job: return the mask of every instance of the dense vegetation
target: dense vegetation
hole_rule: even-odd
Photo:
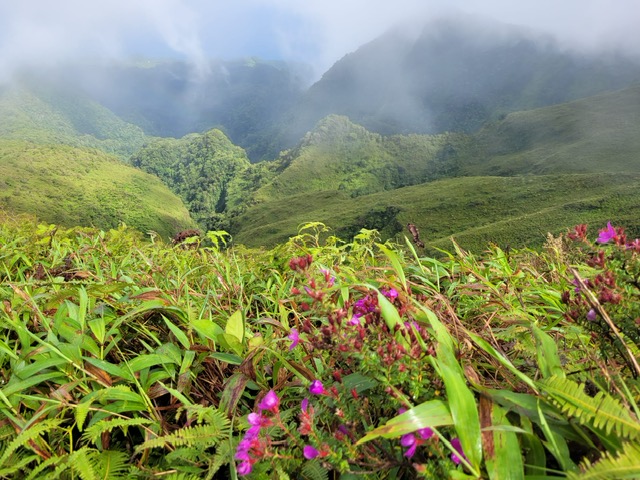
[[[182,201],[155,177],[122,163],[114,157],[94,149],[80,148],[57,144],[41,145],[23,141],[0,140],[0,208],[16,213],[29,213],[37,216],[41,221],[68,226],[94,226],[105,229],[117,227],[122,222],[146,233],[152,231],[167,238],[184,229],[196,227]]]
[[[125,122],[108,109],[68,85],[59,85],[52,81],[48,83],[25,78],[20,84],[10,85],[0,85],[0,137],[4,138],[25,140],[42,144],[61,144],[82,147],[92,147],[116,155],[125,160],[142,146],[145,140],[145,135],[141,128]]]
[[[250,195],[269,178],[270,165],[264,164],[254,165],[250,164],[243,149],[232,144],[221,131],[215,129],[201,134],[191,134],[179,139],[159,139],[145,146],[130,159],[132,165],[158,177],[183,199],[193,219],[206,230],[218,230],[225,227],[229,218],[241,207],[249,203]]]
[[[490,250],[477,257],[451,245],[452,252],[424,258],[407,245],[379,244],[374,231],[363,231],[349,244],[332,237],[320,242],[321,224],[307,225],[297,236],[267,252],[223,247],[228,237],[212,232],[204,243],[179,246],[144,242],[136,231],[124,228],[107,231],[39,225],[25,218],[3,218],[0,225],[0,478],[237,478],[381,478],[542,478],[601,479],[632,478],[640,476],[640,394],[637,329],[640,261],[640,246],[619,228],[609,225],[597,234],[580,225],[563,237],[550,238],[542,252]]]

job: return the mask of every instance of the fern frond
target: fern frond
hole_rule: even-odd
[[[302,468],[302,478],[306,480],[328,480],[328,471],[317,461],[308,461],[310,462],[305,462]]]
[[[90,410],[91,404],[93,402],[86,402],[80,403],[75,406],[75,410],[74,414],[75,414],[76,425],[79,431],[82,432],[84,424]]]
[[[225,442],[220,444],[216,450],[216,452],[212,459],[210,459],[209,465],[206,477],[202,480],[211,480],[223,465],[227,464],[231,461],[233,461],[233,454],[236,452],[232,448],[229,442]]]
[[[627,479],[635,479],[640,478],[640,444],[634,443],[627,443],[620,454],[616,456],[608,454],[596,463],[592,464],[587,460],[581,467],[580,472],[569,472],[567,476],[568,480],[604,480]]]
[[[84,441],[87,441],[95,444],[98,440],[103,432],[107,431],[111,432],[114,428],[118,428],[126,430],[129,427],[146,425],[154,422],[152,420],[145,418],[140,417],[136,418],[118,418],[107,420],[102,420],[91,426],[86,429],[82,437]]]
[[[172,465],[176,462],[181,462],[187,461],[191,463],[200,463],[204,461],[203,449],[195,448],[190,446],[188,447],[181,447],[165,455],[165,460],[168,464]]]
[[[38,438],[44,433],[58,427],[60,420],[52,419],[48,419],[38,423],[37,423],[21,431],[12,442],[11,441],[0,457],[0,467],[4,466],[7,461],[18,448],[27,446],[29,442]]]
[[[42,472],[44,472],[49,468],[53,466],[59,465],[65,462],[67,456],[66,454],[61,456],[55,455],[46,460],[42,462],[29,472],[29,475],[23,480],[33,480],[37,478],[42,480]]]
[[[128,469],[128,464],[127,464],[129,456],[126,452],[107,450],[100,452],[93,450],[90,455],[90,460],[94,468],[99,474],[100,478],[107,480],[115,479],[120,477],[124,478],[124,474]]]
[[[176,447],[186,446],[206,448],[216,444],[225,439],[228,433],[226,428],[221,429],[218,425],[196,425],[198,426],[184,428],[176,431],[170,434],[145,441],[142,445],[138,446],[137,451],[152,448],[165,447],[169,445]]]
[[[16,461],[5,467],[0,469],[0,478],[16,478],[16,473],[24,471],[30,471],[32,468],[26,468],[31,462],[36,462],[41,458],[36,454],[18,458]]]
[[[613,430],[616,435],[629,439],[634,439],[640,437],[640,424],[630,411],[617,400],[604,392],[599,392],[595,397],[591,397],[586,394],[582,385],[565,378],[552,377],[539,383],[546,394],[550,397],[553,403],[565,413],[577,419],[579,423],[587,426],[591,425],[597,429],[602,429],[609,435]]]
[[[83,447],[70,455],[69,455],[68,459],[71,469],[79,475],[82,480],[99,480],[98,472],[96,471],[88,453],[89,449],[87,447]]]

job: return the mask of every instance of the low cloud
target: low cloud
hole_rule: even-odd
[[[562,0],[523,1],[503,0],[469,1],[465,0],[326,0],[321,2],[293,0],[245,0],[241,2],[213,0],[112,0],[101,2],[88,2],[84,0],[61,0],[54,2],[35,0],[21,0],[0,3],[0,78],[9,76],[17,67],[34,64],[45,65],[76,59],[116,58],[136,56],[159,57],[172,55],[186,58],[200,68],[205,68],[207,58],[231,58],[248,55],[310,62],[321,73],[342,56],[376,37],[395,24],[412,19],[427,19],[445,14],[465,14],[526,26],[535,31],[551,34],[570,48],[619,48],[637,54],[640,42],[636,21],[640,16],[640,4],[635,0]]]

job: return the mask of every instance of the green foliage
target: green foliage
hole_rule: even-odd
[[[26,140],[34,143],[47,145],[56,144],[93,148],[115,155],[125,160],[145,143],[146,137],[141,128],[123,121],[105,107],[76,90],[60,85],[42,83],[25,81],[19,86],[8,86],[0,87],[0,137],[15,140]]]
[[[251,166],[243,150],[233,145],[221,131],[213,129],[203,134],[191,134],[181,139],[162,139],[145,146],[131,158],[131,164],[162,179],[164,183],[183,199],[193,218],[206,230],[218,230],[224,227],[224,214],[238,207],[246,200],[245,196],[260,184],[262,167]]]
[[[62,145],[38,145],[21,141],[0,140],[0,208],[15,213],[27,213],[37,216],[39,220],[68,227],[77,226],[94,226],[105,229],[116,228],[123,222],[144,232],[153,231],[167,238],[182,230],[193,227],[193,223],[182,202],[157,179],[133,168],[102,152]]]
[[[325,479],[336,475],[372,478],[512,478],[575,475],[602,479],[606,469],[625,479],[637,473],[639,386],[635,368],[626,355],[637,347],[620,320],[637,307],[633,287],[640,258],[636,247],[629,248],[620,228],[610,244],[590,243],[582,226],[564,238],[550,238],[544,251],[505,251],[493,245],[482,257],[467,253],[458,245],[434,259],[380,240],[375,230],[362,230],[349,244],[332,237],[321,222],[304,224],[297,236],[269,251],[223,246],[183,248],[158,241],[147,243],[127,228],[103,232],[80,228],[65,230],[6,217],[0,223],[0,393],[0,476],[15,478],[64,477],[91,478],[211,478],[215,475]],[[595,323],[586,310],[596,298],[600,314],[612,320],[597,325],[602,334],[590,335]],[[580,292],[575,292],[575,272],[581,272]],[[225,239],[223,232],[212,232],[212,238]]]

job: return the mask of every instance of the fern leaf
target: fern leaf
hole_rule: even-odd
[[[98,472],[101,479],[108,480],[112,480],[124,476],[124,472],[128,470],[128,464],[127,464],[129,455],[126,452],[107,450],[100,452],[94,449],[89,457],[94,469]]]
[[[33,462],[36,462],[41,458],[36,454],[23,457],[17,459],[9,465],[5,467],[0,469],[0,478],[16,478],[16,473],[24,471],[30,471],[30,468],[23,468]]]
[[[79,431],[82,432],[84,424],[90,410],[91,402],[85,402],[77,404],[75,408],[75,415],[76,425]]]
[[[559,407],[561,411],[577,419],[580,424],[594,427],[603,430],[609,435],[613,430],[616,435],[629,439],[634,439],[640,437],[640,422],[634,418],[632,413],[617,400],[604,392],[599,392],[595,397],[591,397],[586,394],[582,385],[565,378],[552,377],[540,383],[541,387],[549,396],[554,404]]]
[[[138,418],[118,418],[100,421],[86,429],[83,435],[83,440],[90,442],[95,444],[98,440],[103,432],[107,431],[111,431],[115,428],[126,429],[129,427],[145,425],[152,423],[152,420],[140,417]]]
[[[214,476],[224,464],[227,464],[231,461],[233,461],[233,455],[235,451],[233,450],[228,442],[223,442],[216,450],[216,452],[212,459],[210,460],[206,477],[202,480],[210,480],[214,478]]]
[[[68,460],[72,470],[78,474],[82,480],[99,480],[98,472],[95,469],[88,454],[89,450],[86,446],[69,455]]]
[[[29,442],[38,438],[44,433],[55,428],[59,425],[60,421],[53,419],[48,419],[31,426],[21,431],[11,443],[7,447],[0,458],[0,467],[4,465],[11,456],[18,448],[26,446]]]
[[[42,462],[36,467],[30,471],[28,476],[23,480],[33,480],[37,478],[40,479],[44,478],[41,473],[50,467],[64,463],[66,460],[67,455],[66,454],[62,456],[55,455],[46,460]]]
[[[302,468],[302,478],[306,480],[328,480],[328,471],[324,468],[321,465],[318,461],[308,461],[310,462],[305,462]]]
[[[152,448],[165,447],[169,445],[176,447],[186,446],[207,448],[225,439],[227,435],[227,428],[222,429],[217,425],[196,425],[198,426],[184,428],[176,431],[170,434],[145,441],[142,445],[138,446],[137,451]]]
[[[587,461],[583,464],[580,472],[569,472],[567,478],[570,480],[604,480],[627,479],[635,479],[640,478],[640,444],[627,443],[620,454],[616,456],[607,453],[601,460],[593,464]]]

